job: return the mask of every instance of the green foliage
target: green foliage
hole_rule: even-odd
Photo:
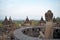
[[[34,25],[35,27],[38,23],[38,21],[34,20],[32,22],[33,27]]]
[[[17,28],[19,28],[19,23],[15,22],[16,29]]]
[[[59,24],[60,22],[60,17],[57,17],[56,19]]]
[[[2,27],[2,22],[0,20],[0,27]]]

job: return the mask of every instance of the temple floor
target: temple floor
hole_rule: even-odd
[[[14,33],[15,40],[18,40],[16,39],[21,40],[43,40],[45,38],[39,37],[40,33],[38,32],[42,31],[44,35],[44,29],[39,27],[22,27],[22,28],[15,30]],[[60,29],[58,30],[59,29],[55,29],[53,33],[53,40],[57,39],[55,40],[59,39],[58,40],[60,39]]]

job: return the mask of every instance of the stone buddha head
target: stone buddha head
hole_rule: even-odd
[[[52,14],[51,10],[49,10],[45,13],[45,17],[46,21],[48,21],[52,20],[53,16],[53,12]]]

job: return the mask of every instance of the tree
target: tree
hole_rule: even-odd
[[[60,17],[57,17],[56,19],[59,24],[60,24]]]

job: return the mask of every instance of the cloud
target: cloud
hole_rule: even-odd
[[[54,14],[56,17],[60,15],[58,15],[60,12],[59,11],[60,9],[59,8],[60,6],[58,1],[41,1],[43,0],[37,1],[39,0],[35,1],[37,0],[33,1],[32,0],[30,1],[25,0],[27,1],[22,0],[24,1],[20,0],[6,0],[4,1],[2,0],[1,3],[0,11],[1,15],[0,14],[1,18],[3,16],[7,16],[5,15],[10,16],[12,16],[13,19],[17,18],[18,19],[23,18],[21,19],[25,19],[27,15],[28,16],[29,16],[30,19],[40,19],[41,16],[45,17],[44,16],[45,12],[47,12],[47,10],[51,9]],[[58,14],[57,15],[57,13],[58,13]]]

